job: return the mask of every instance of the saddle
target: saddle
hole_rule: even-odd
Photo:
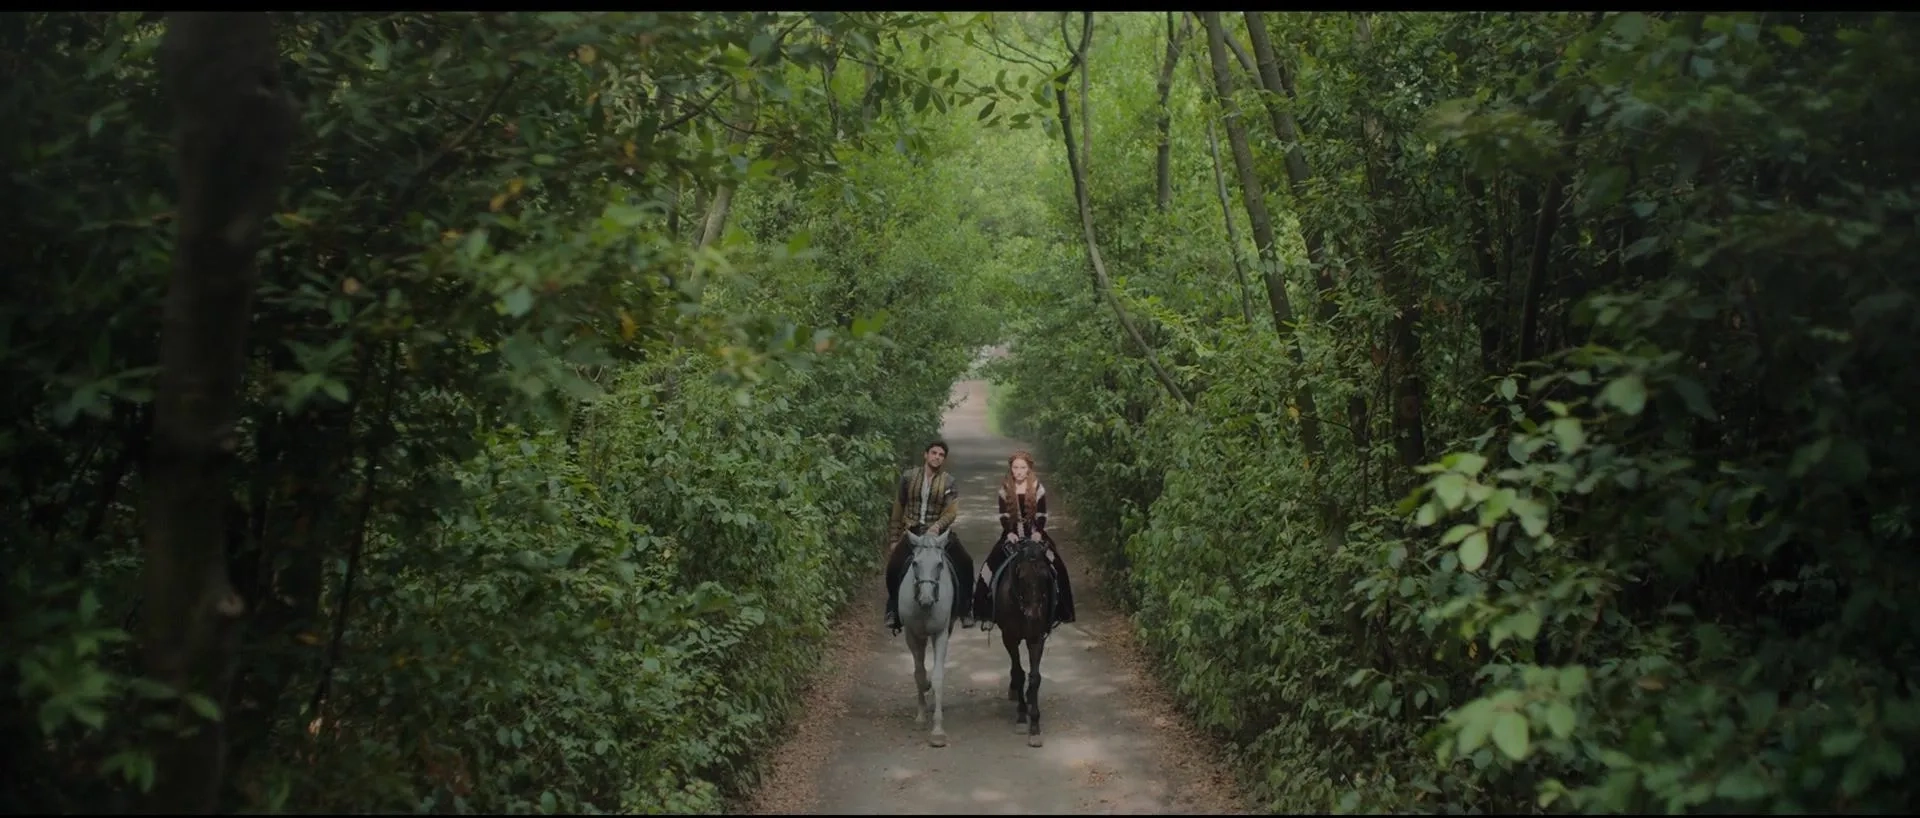
[[[997,595],[1003,575],[1006,571],[1020,556],[1023,549],[1034,548],[1042,549],[1040,559],[1044,559],[1048,572],[1050,592],[1056,603],[1060,595],[1060,587],[1057,563],[1050,559],[1046,559],[1046,552],[1052,548],[1047,542],[1041,539],[1027,539],[1015,542],[1011,555],[991,573],[988,584],[989,599]]]

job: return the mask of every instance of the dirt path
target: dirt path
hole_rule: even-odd
[[[949,747],[929,747],[925,727],[916,725],[911,659],[902,638],[890,636],[881,624],[883,593],[877,576],[867,597],[844,616],[839,626],[844,634],[811,687],[791,739],[774,753],[768,777],[749,805],[748,813],[895,814],[956,813],[1095,814],[1246,813],[1211,745],[1190,732],[1150,677],[1122,617],[1107,604],[1077,547],[1070,511],[1071,487],[1050,487],[1052,529],[1073,572],[1079,621],[1054,631],[1041,666],[1044,748],[1029,748],[1012,722],[1014,704],[1006,699],[1009,663],[997,633],[956,630],[948,662],[945,716]],[[961,482],[961,506],[955,530],[980,565],[998,529],[993,493],[1008,454],[1027,445],[987,432],[984,382],[964,381],[955,386],[956,407],[947,413],[943,435],[951,446],[950,467]]]

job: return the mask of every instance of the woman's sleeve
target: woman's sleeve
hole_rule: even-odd
[[[1033,522],[1033,526],[1036,531],[1044,531],[1047,523],[1047,492],[1043,485],[1036,490],[1035,511]]]

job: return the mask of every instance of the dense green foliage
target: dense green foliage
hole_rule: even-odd
[[[250,811],[714,812],[749,783],[849,590],[874,574],[888,481],[936,428],[950,387],[981,346],[1010,340],[1012,357],[993,365],[996,427],[1042,445],[1042,469],[1105,564],[1169,687],[1197,723],[1232,745],[1258,803],[1282,812],[1905,811],[1914,801],[1904,764],[1920,735],[1912,554],[1916,450],[1904,384],[1914,327],[1916,23],[1894,14],[1108,14],[306,13],[275,15],[299,136],[261,256],[227,529],[227,578],[247,604],[230,690],[170,691],[142,655],[143,495],[179,179],[156,54],[169,26],[158,14],[15,13],[0,23],[0,150],[7,155],[0,352],[14,387],[0,403],[0,484],[18,522],[2,533],[5,805],[9,810],[130,811],[178,759],[155,758],[158,701],[178,699],[231,744],[222,807]]]
[[[1004,377],[1021,401],[1007,416],[1045,444],[1058,491],[1074,499],[1084,532],[1127,572],[1140,628],[1197,720],[1237,746],[1262,800],[1277,810],[1906,811],[1914,804],[1905,764],[1920,736],[1911,600],[1914,446],[1901,362],[1913,347],[1914,170],[1915,24],[1893,15],[1264,15],[1286,88],[1263,91],[1232,57],[1240,109],[1276,228],[1296,325],[1277,332],[1260,307],[1243,320],[1206,144],[1211,72],[1173,73],[1173,206],[1153,208],[1154,86],[1169,28],[1161,18],[1101,16],[1091,55],[1092,191],[1107,262],[1194,406],[1170,399],[1117,325],[1046,307],[1028,311]],[[1293,190],[1267,104],[1292,113],[1312,180]],[[1045,285],[1084,311],[1098,310],[1077,257],[1050,268]],[[1064,178],[1048,197],[1062,234],[1078,226]],[[1208,65],[1207,35],[1196,26],[1181,58]],[[1237,13],[1226,16],[1225,37],[1256,42]]]
[[[950,383],[995,331],[992,224],[952,230],[953,212],[902,207],[944,182],[918,169],[960,155],[967,123],[934,111],[980,95],[956,80],[922,92],[934,53],[901,36],[944,25],[932,18],[895,15],[296,14],[283,21],[284,70],[303,117],[284,204],[270,229],[255,312],[240,472],[231,507],[230,573],[251,609],[224,720],[236,765],[226,803],[247,810],[708,811],[753,768],[851,583],[871,570],[893,470],[935,427]],[[8,807],[67,811],[122,808],[157,775],[137,702],[154,694],[128,638],[140,632],[138,504],[161,294],[170,244],[171,154],[153,59],[165,23],[137,14],[14,14],[0,46],[12,69],[0,139],[11,162],[1,352],[9,370],[3,483],[19,522],[5,533]]]

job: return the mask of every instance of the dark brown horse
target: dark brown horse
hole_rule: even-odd
[[[992,608],[995,626],[999,628],[1011,662],[1009,698],[1019,704],[1014,725],[1027,725],[1029,747],[1042,747],[1040,732],[1041,713],[1038,697],[1041,680],[1040,665],[1058,596],[1046,543],[1036,539],[1025,539],[1013,545],[1013,551],[995,579]],[[1027,646],[1029,672],[1022,669],[1017,650],[1022,641]]]

